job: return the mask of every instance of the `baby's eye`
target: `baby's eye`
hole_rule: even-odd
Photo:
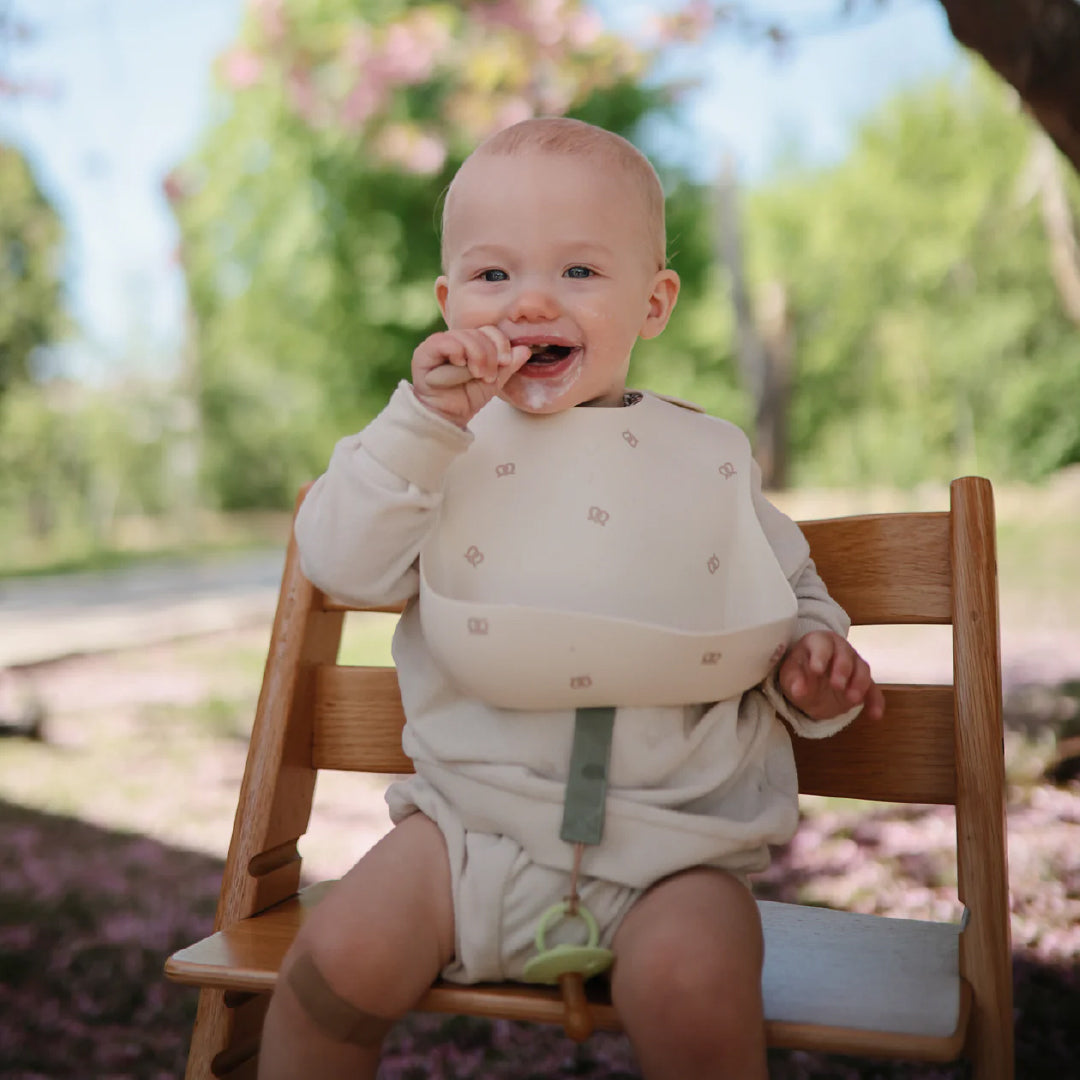
[[[490,282],[500,282],[508,279],[507,273],[503,270],[495,268],[482,271],[479,276],[482,280]]]
[[[578,265],[571,267],[565,272],[567,277],[581,279],[589,277],[593,275],[593,271],[587,267]]]

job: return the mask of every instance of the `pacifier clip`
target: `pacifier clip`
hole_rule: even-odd
[[[536,936],[537,955],[526,963],[523,974],[526,981],[560,986],[564,1004],[564,1030],[569,1037],[580,1042],[591,1034],[593,1027],[584,990],[584,980],[608,970],[613,960],[613,952],[598,945],[599,933],[595,918],[581,900],[577,890],[585,846],[598,844],[602,838],[610,756],[615,714],[615,707],[591,707],[576,709],[573,740],[565,796],[560,838],[575,846],[569,894],[563,901],[547,909],[541,917]],[[559,944],[548,948],[546,934],[556,925],[566,919],[578,919],[584,923],[587,933],[585,945]]]

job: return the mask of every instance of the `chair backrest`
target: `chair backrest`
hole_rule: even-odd
[[[951,686],[906,684],[886,686],[886,716],[880,723],[859,720],[829,740],[794,740],[801,792],[896,802],[952,804],[956,807],[959,897],[969,918],[961,940],[961,972],[975,990],[975,1026],[997,1026],[1011,1035],[1011,980],[1005,850],[1001,696],[993,501],[989,481],[965,477],[952,483],[949,512],[880,514],[801,523],[820,574],[855,625],[952,624],[954,680]],[[299,882],[298,839],[307,829],[316,769],[337,769],[403,774],[413,768],[399,745],[403,718],[394,668],[341,667],[336,660],[346,607],[321,594],[301,574],[294,540],[289,550],[218,914],[219,927],[293,894]]]

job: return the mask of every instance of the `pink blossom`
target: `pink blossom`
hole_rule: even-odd
[[[564,9],[566,0],[531,0],[532,14],[532,33],[541,45],[552,46],[562,41],[567,30],[567,18]]]
[[[320,120],[320,104],[317,92],[309,71],[298,67],[294,67],[289,71],[286,87],[289,100],[297,114],[309,124],[315,126]]]
[[[576,13],[571,16],[567,25],[566,36],[571,46],[577,49],[585,49],[595,44],[603,33],[603,22],[599,15],[594,11],[589,10]]]
[[[385,40],[377,61],[380,71],[388,81],[401,84],[415,84],[421,82],[430,75],[434,65],[434,49],[418,35],[414,34],[409,26],[396,22],[388,27]]]
[[[381,50],[375,58],[380,74],[389,82],[394,84],[411,85],[422,82],[432,75],[438,55],[448,44],[448,35],[445,27],[437,18],[422,12],[415,16],[392,24],[387,28]]]
[[[369,62],[373,52],[370,29],[366,24],[359,24],[352,27],[347,33],[341,55],[342,62],[348,67],[359,67]]]
[[[435,135],[421,135],[414,143],[410,154],[404,163],[406,168],[411,172],[422,175],[432,175],[441,169],[446,157],[447,150],[444,142]]]
[[[222,76],[227,86],[235,91],[241,91],[249,88],[259,81],[263,70],[263,60],[252,52],[242,47],[236,47],[223,56],[221,62]]]
[[[690,0],[684,7],[670,14],[656,17],[655,24],[657,35],[661,43],[698,41],[710,31],[716,22],[716,12],[708,0]]]
[[[364,125],[385,103],[386,95],[383,89],[371,80],[362,77],[347,94],[341,107],[340,116],[341,123],[347,130],[355,132],[361,129]]]
[[[284,7],[284,0],[249,0],[250,9],[261,25],[262,30],[267,40],[273,43],[278,43],[286,36],[287,28]]]
[[[494,2],[481,1],[470,4],[467,11],[470,20],[490,25],[501,26],[524,33],[529,33],[532,28],[532,21],[528,9],[531,5],[530,0],[494,0]]]
[[[445,143],[438,137],[401,124],[388,126],[382,133],[377,142],[377,151],[385,163],[398,166],[413,174],[422,175],[431,175],[439,171],[445,161],[447,150]]]
[[[534,110],[528,101],[520,97],[512,97],[501,104],[495,114],[489,133],[491,134],[509,127],[518,122],[531,118],[534,114]]]

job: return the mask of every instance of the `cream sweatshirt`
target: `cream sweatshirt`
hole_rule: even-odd
[[[326,472],[311,488],[297,516],[296,531],[304,573],[328,594],[361,606],[408,602],[394,635],[393,650],[406,718],[402,747],[414,762],[418,778],[393,785],[386,796],[395,822],[416,808],[415,785],[428,783],[456,808],[466,829],[510,835],[541,865],[570,870],[574,853],[559,835],[575,713],[570,705],[530,709],[497,707],[464,690],[437,660],[420,624],[420,551],[434,564],[441,521],[451,522],[455,484],[484,453],[500,462],[498,411],[505,403],[491,402],[465,431],[422,406],[404,381],[381,414],[362,431],[338,442]],[[830,721],[815,721],[796,710],[780,693],[772,670],[758,685],[722,701],[622,706],[617,709],[609,773],[603,842],[585,852],[583,872],[637,888],[692,865],[714,865],[742,874],[768,865],[768,847],[788,841],[798,822],[796,770],[785,720],[798,735],[819,739],[838,731],[859,713],[858,707]],[[735,464],[747,477],[743,496],[798,606],[792,641],[815,628],[847,634],[848,618],[826,593],[799,527],[766,500],[748,450]],[[732,446],[732,425],[650,394],[622,410],[576,408],[575,413],[616,414],[621,434],[638,452],[647,416],[660,417],[663,431],[680,430],[673,487],[686,483],[686,464],[713,452],[718,432]],[[612,589],[634,590],[633,566],[622,566],[609,582]],[[513,515],[544,514],[544,505],[516,502]],[[586,528],[598,536],[602,525],[591,506]],[[687,532],[674,520],[662,534],[680,538]],[[638,559],[649,560],[649,547],[643,544]],[[614,418],[597,416],[597,423],[610,426]],[[695,507],[701,496],[683,501]]]

